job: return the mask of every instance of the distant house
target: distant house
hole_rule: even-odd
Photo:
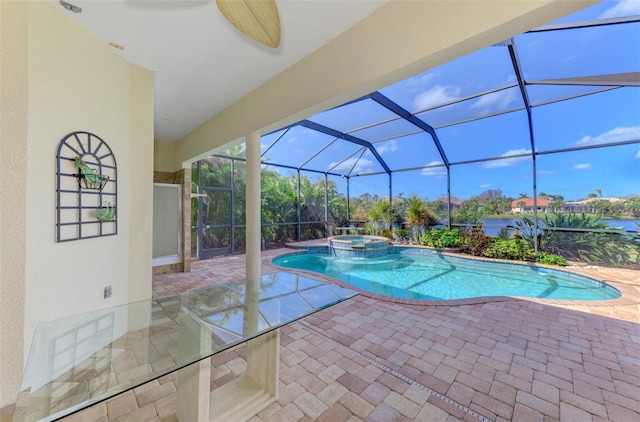
[[[460,208],[463,201],[463,200],[460,199],[454,196],[451,196],[451,209],[453,210],[458,209]],[[439,201],[446,205],[448,201],[446,197],[443,196],[438,198],[434,201]]]
[[[580,213],[588,213],[589,211],[589,205],[583,201],[571,201],[569,202],[565,202],[563,207],[566,212],[571,213],[579,214]]]
[[[534,202],[533,198],[524,197],[526,198],[519,198],[512,201],[511,205],[512,209],[512,213],[516,214],[533,213],[534,209]],[[550,202],[552,202],[547,199],[541,198],[537,198],[537,211],[540,212],[545,213],[548,211]]]
[[[604,200],[608,201],[611,203],[615,203],[619,202],[624,201],[624,199],[615,197],[593,197],[595,198],[590,198],[579,201],[572,201],[564,203],[564,208],[566,212],[577,213],[584,213],[595,212],[591,203],[595,201]]]

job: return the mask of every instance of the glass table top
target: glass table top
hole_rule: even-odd
[[[262,276],[257,280],[231,282],[160,298],[113,307],[40,323],[36,328],[12,421],[56,420],[201,360],[358,294],[354,291],[286,271]],[[184,344],[199,341],[197,345]]]

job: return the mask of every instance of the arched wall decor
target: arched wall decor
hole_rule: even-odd
[[[89,132],[77,131],[66,135],[58,145],[56,169],[56,241],[61,242],[113,235],[117,234],[117,171],[116,158],[108,144],[98,136]]]

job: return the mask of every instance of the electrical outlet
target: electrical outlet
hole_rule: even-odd
[[[112,286],[109,285],[104,288],[104,299],[110,298],[112,295]]]

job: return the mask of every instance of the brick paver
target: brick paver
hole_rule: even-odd
[[[604,268],[578,268],[571,271],[609,282],[624,293],[622,299],[598,303],[506,298],[472,301],[419,304],[404,304],[363,295],[324,310],[281,329],[280,399],[253,418],[251,422],[276,421],[387,421],[554,420],[640,420],[640,271]],[[88,414],[112,421],[136,417],[167,421],[175,419],[176,378],[169,376],[87,410]],[[244,278],[244,255],[193,262],[191,273],[154,275],[153,289],[155,298],[181,291]],[[244,370],[245,345],[213,357],[213,386],[222,385]],[[263,252],[263,274],[281,270],[270,265],[271,258],[288,250]]]

